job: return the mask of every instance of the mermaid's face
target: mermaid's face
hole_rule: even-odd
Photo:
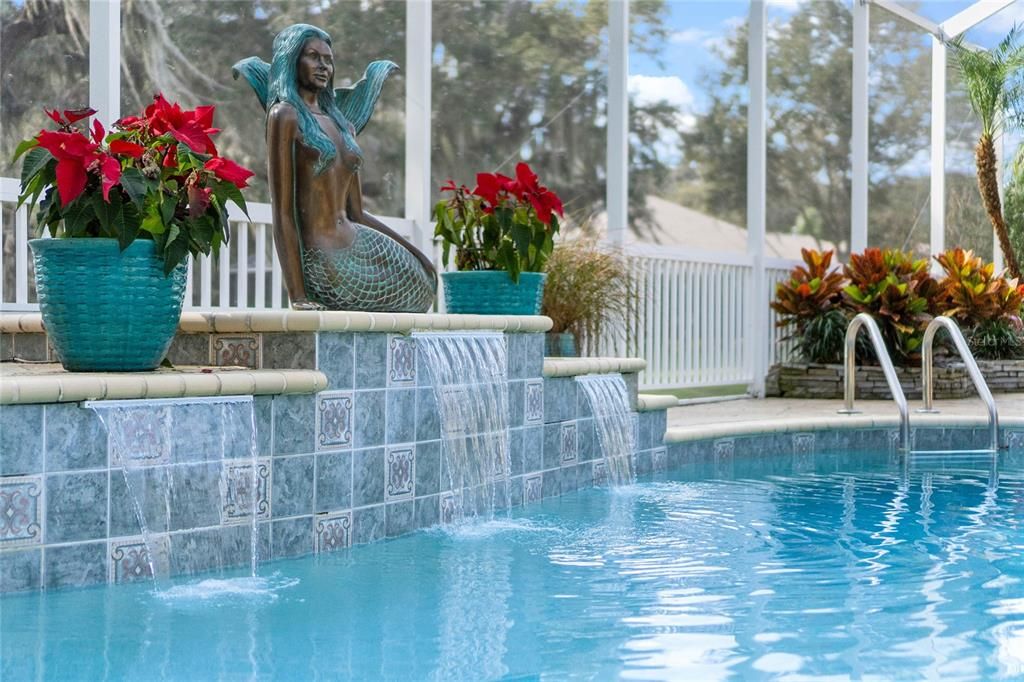
[[[313,38],[306,42],[301,50],[297,66],[298,83],[301,88],[314,91],[322,90],[328,86],[332,79],[334,70],[333,61],[333,56],[331,48],[324,40]]]

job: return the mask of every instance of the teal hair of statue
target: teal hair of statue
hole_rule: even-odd
[[[318,152],[319,157],[314,170],[318,174],[323,172],[335,158],[337,151],[334,143],[323,131],[299,93],[298,86],[298,62],[305,44],[312,39],[321,39],[329,46],[333,45],[330,36],[319,28],[306,24],[295,24],[281,31],[275,38],[273,44],[273,53],[268,82],[267,111],[277,102],[289,103],[297,111],[299,131],[304,144]],[[358,153],[358,148],[349,131],[349,124],[335,101],[332,72],[330,83],[318,95],[318,105],[338,126],[344,140]]]

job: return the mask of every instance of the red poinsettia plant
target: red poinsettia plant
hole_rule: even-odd
[[[477,187],[471,191],[466,185],[457,186],[451,179],[439,190],[451,196],[436,203],[434,214],[436,221],[435,236],[443,242],[443,262],[447,267],[453,247],[455,251],[455,265],[458,270],[506,270],[514,282],[518,280],[520,272],[541,272],[554,247],[553,238],[559,229],[559,218],[564,216],[562,203],[556,193],[541,185],[537,175],[525,162],[516,165],[515,179],[499,173],[481,173],[476,175]]]
[[[121,118],[108,133],[97,119],[88,130],[83,122],[95,113],[93,109],[44,110],[58,129],[45,130],[18,145],[14,159],[24,156],[18,205],[28,202],[30,209],[38,206],[36,218],[40,233],[47,227],[53,237],[115,237],[123,250],[136,239],[153,239],[168,274],[190,254],[216,254],[220,244],[229,240],[227,204],[229,200],[247,211],[241,192],[253,172],[219,155],[211,136],[220,131],[213,127],[214,106],[201,106],[187,111],[158,94],[142,115]]]

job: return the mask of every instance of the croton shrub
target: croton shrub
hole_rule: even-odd
[[[879,325],[889,353],[897,364],[918,364],[924,330],[935,315],[948,315],[959,323],[976,357],[988,359],[1006,359],[1024,356],[1024,332],[1021,321],[1024,286],[969,251],[957,247],[935,257],[944,274],[939,280],[930,275],[928,259],[916,259],[900,250],[871,248],[852,256],[842,270],[832,265],[833,251],[801,250],[804,264],[794,268],[787,280],[779,283],[771,307],[779,314],[778,326],[789,329],[788,339],[795,342],[795,353],[804,361],[830,363],[841,362],[847,324],[856,314],[864,312],[873,316]],[[857,352],[861,360],[870,360],[874,355],[864,336],[859,337]]]

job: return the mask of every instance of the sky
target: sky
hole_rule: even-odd
[[[714,45],[746,18],[749,3],[742,0],[668,0],[670,37],[660,57],[661,65],[651,58],[634,52],[630,54],[630,89],[639,100],[665,99],[674,104],[686,115],[695,109],[699,111],[706,100],[699,83],[699,73],[718,64],[712,50]],[[1024,0],[1017,1],[969,32],[966,39],[985,47],[991,47],[1016,23],[1024,24]],[[922,2],[900,2],[910,7],[916,7],[920,15],[937,22],[950,18],[973,3],[968,0],[926,0]],[[769,0],[769,21],[782,21],[803,3],[815,0]],[[922,31],[923,44],[929,39]]]

